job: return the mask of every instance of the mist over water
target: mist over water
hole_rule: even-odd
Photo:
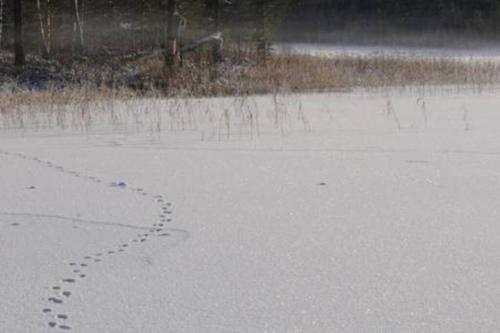
[[[449,48],[426,47],[422,46],[418,47],[414,47],[398,45],[364,45],[361,43],[345,44],[331,43],[279,42],[274,45],[275,52],[284,53],[304,54],[329,58],[342,56],[357,57],[373,57],[421,59],[441,59],[465,61],[480,62],[500,62],[500,46],[493,46],[486,48],[475,48],[461,49]]]

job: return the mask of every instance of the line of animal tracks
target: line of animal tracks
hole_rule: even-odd
[[[153,222],[146,226],[129,226],[124,224],[83,220],[69,217],[53,216],[53,218],[61,220],[65,219],[78,223],[115,225],[119,227],[127,227],[138,232],[127,242],[121,242],[106,249],[98,249],[93,253],[84,253],[78,258],[70,258],[67,263],[63,263],[67,266],[66,274],[60,278],[45,282],[50,291],[40,311],[49,331],[66,331],[75,329],[71,322],[71,314],[66,311],[66,307],[79,283],[83,283],[90,273],[89,268],[94,265],[101,265],[116,256],[125,254],[138,248],[146,242],[157,241],[166,238],[173,238],[180,237],[185,240],[188,236],[185,231],[169,228],[173,218],[172,204],[162,195],[152,194],[139,187],[131,187],[124,181],[109,182],[94,176],[84,175],[76,171],[70,170],[54,162],[23,154],[0,150],[0,154],[10,157],[23,159],[54,170],[68,176],[79,178],[93,183],[97,186],[109,186],[114,188],[118,191],[127,191],[131,194],[139,196],[147,200],[151,200],[157,205],[157,214]],[[13,213],[6,213],[7,216]],[[19,213],[15,215],[23,215]]]

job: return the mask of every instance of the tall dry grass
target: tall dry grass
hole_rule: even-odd
[[[64,129],[68,127],[86,129],[106,123],[116,127],[131,125],[153,131],[162,131],[162,116],[167,116],[177,130],[193,126],[195,108],[187,107],[182,100],[188,97],[239,96],[234,110],[225,110],[217,121],[222,132],[230,132],[230,119],[237,119],[241,123],[249,123],[252,128],[258,128],[258,117],[247,104],[249,95],[309,92],[342,91],[358,87],[371,88],[403,86],[460,85],[482,86],[500,83],[500,64],[492,63],[437,59],[399,59],[380,57],[353,57],[321,58],[307,55],[285,54],[274,54],[264,62],[259,62],[252,53],[229,53],[224,64],[212,65],[209,56],[196,55],[174,70],[165,70],[161,57],[134,61],[133,65],[140,69],[139,86],[131,87],[121,83],[99,86],[92,83],[92,78],[99,70],[95,65],[81,64],[74,70],[85,75],[89,84],[77,85],[34,91],[20,89],[0,91],[0,128],[55,127]],[[274,116],[278,126],[284,114],[277,101]],[[148,104],[136,103],[141,98],[148,98]]]
[[[288,54],[278,54],[270,56],[265,62],[258,62],[251,53],[237,59],[229,57],[227,62],[215,68],[206,59],[191,62],[173,72],[166,72],[160,60],[151,60],[144,64],[144,72],[148,74],[148,82],[167,82],[167,90],[170,95],[198,96],[246,95],[280,92],[318,92],[344,90],[360,87],[374,88],[372,87],[439,85],[449,84],[458,85],[484,85],[500,83],[500,63],[486,62],[471,62],[449,59],[407,59],[383,57],[358,57],[342,56],[334,58],[324,58],[306,55]]]

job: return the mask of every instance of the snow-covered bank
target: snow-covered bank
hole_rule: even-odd
[[[0,296],[0,332],[53,332],[69,327],[74,332],[173,332],[478,331],[497,331],[500,327],[499,293],[500,267],[498,257],[500,238],[497,203],[500,192],[500,134],[498,130],[500,97],[496,88],[479,93],[472,91],[393,91],[192,100],[180,102],[146,101],[113,105],[115,126],[99,126],[98,119],[110,117],[103,108],[86,131],[70,126],[63,130],[40,125],[35,132],[27,122],[23,130],[2,130],[0,139],[0,175]],[[133,127],[140,119],[144,126]]]

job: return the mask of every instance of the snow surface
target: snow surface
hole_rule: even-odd
[[[479,92],[455,88],[434,88],[420,91],[359,91],[346,93],[193,100],[185,102],[180,109],[190,116],[165,115],[160,119],[135,129],[130,108],[169,110],[169,101],[116,102],[115,111],[122,114],[119,127],[57,129],[28,125],[18,131],[5,122],[0,139],[0,332],[326,332],[492,332],[500,330],[500,167],[500,90],[492,87]],[[234,118],[245,109],[245,117]]]

